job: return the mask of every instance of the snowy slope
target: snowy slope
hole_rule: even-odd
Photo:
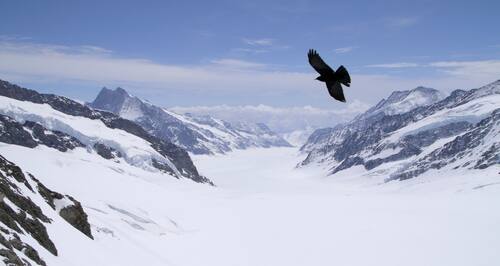
[[[43,146],[31,149],[15,145],[0,144],[0,152],[33,174],[49,187],[69,194],[80,200],[87,214],[94,241],[68,226],[49,225],[50,235],[59,252],[58,257],[43,255],[48,265],[177,265],[181,266],[216,265],[224,266],[283,265],[297,266],[309,263],[316,265],[372,265],[414,265],[494,265],[500,261],[498,232],[499,213],[491,211],[491,202],[497,202],[500,185],[494,185],[495,178],[483,176],[445,176],[433,182],[418,183],[410,180],[379,185],[365,178],[353,182],[324,178],[321,168],[293,169],[300,158],[296,156],[297,150],[292,148],[251,149],[237,151],[228,155],[198,156],[194,158],[202,173],[212,176],[219,187],[212,187],[165,178],[159,174],[125,164],[116,165],[111,161],[90,154],[80,147],[65,154]],[[40,160],[31,160],[23,155],[28,152]],[[70,228],[76,233],[66,233]]]
[[[126,119],[132,120],[136,122],[149,132],[159,138],[171,141],[176,144],[195,154],[206,154],[223,153],[237,149],[244,149],[252,147],[271,147],[275,146],[282,147],[290,146],[290,144],[263,124],[239,123],[230,123],[207,115],[203,116],[190,114],[178,114],[163,108],[158,107],[132,96],[120,87],[112,91],[104,87],[94,101],[88,106],[98,109],[112,112]]]
[[[54,142],[58,142],[65,147],[67,141],[62,137],[55,139],[42,132],[55,131],[74,139],[76,144],[70,149],[79,146],[86,147],[89,152],[94,152],[101,156],[119,163],[125,163],[152,171],[161,171],[178,178],[187,178],[197,182],[212,183],[207,178],[199,175],[187,152],[179,147],[169,142],[158,139],[149,134],[136,124],[110,113],[93,110],[79,103],[63,97],[49,94],[40,94],[35,91],[22,88],[4,81],[0,81],[0,113],[4,122],[3,125],[9,134],[0,134],[0,141],[34,148],[33,142],[42,144],[51,147]],[[29,124],[35,124],[39,131],[34,132]],[[46,140],[40,141],[40,136]]]
[[[80,244],[89,244],[93,238],[87,218],[87,214],[83,210],[80,202],[71,197],[51,190],[45,186],[33,176],[5,158],[0,155],[0,258],[5,265],[51,265],[57,257],[64,258],[69,254],[60,255],[66,250],[65,245],[70,245],[74,249]],[[65,243],[59,240],[62,236],[71,239],[71,243]]]
[[[437,90],[430,88],[422,87],[418,87],[411,90],[405,91],[395,91],[386,99],[381,100],[378,104],[368,110],[356,119],[365,119],[371,116],[375,116],[379,114],[389,115],[393,115],[407,112],[415,108],[432,104],[444,98],[444,96]]]
[[[21,240],[10,248],[0,237],[0,258],[6,259],[7,250],[35,265],[37,260],[27,245],[31,246],[48,266],[127,265],[231,266],[280,265],[294,266],[311,265],[325,266],[329,265],[440,266],[496,265],[500,263],[500,213],[492,210],[492,204],[500,199],[500,186],[497,154],[499,112],[494,108],[496,89],[491,89],[487,93],[482,90],[455,93],[454,98],[426,106],[418,111],[419,118],[409,114],[392,115],[396,120],[381,117],[376,131],[364,129],[369,133],[392,128],[375,143],[380,144],[376,150],[362,149],[356,155],[384,160],[408,150],[409,144],[425,147],[420,153],[400,160],[388,160],[370,170],[359,164],[337,172],[332,179],[330,164],[312,164],[298,169],[294,166],[305,158],[297,149],[287,147],[253,148],[215,155],[194,155],[193,159],[202,175],[210,176],[218,187],[196,183],[184,178],[178,179],[155,168],[150,159],[160,155],[167,159],[150,139],[126,127],[114,116],[91,119],[91,111],[97,116],[107,115],[77,105],[62,108],[59,101],[37,102],[20,96],[0,98],[0,163],[0,190],[10,201],[0,202],[0,235],[13,241],[13,231],[3,212],[11,210],[7,216],[37,220],[42,224],[57,253],[48,244],[40,245],[38,231],[16,220],[23,229],[16,232]],[[393,175],[393,170],[401,166],[402,160],[426,170],[414,178]],[[64,210],[79,205],[82,209],[78,217],[86,217],[87,223],[67,221],[74,215],[63,217]],[[457,123],[452,114],[442,111],[458,109],[467,123]],[[421,131],[409,127],[420,120],[423,125],[441,125]],[[14,198],[20,195],[33,203],[23,204]],[[318,139],[333,132],[329,129],[316,134]],[[415,169],[408,167],[399,173],[411,175]],[[439,118],[450,119],[450,123],[434,123]],[[183,165],[176,160],[175,167],[182,173]],[[377,140],[366,135],[359,138],[368,141]],[[218,123],[209,119],[199,125]],[[363,147],[354,141],[349,148]],[[0,95],[11,95],[2,90],[0,85]],[[470,166],[454,168],[467,162]],[[32,212],[35,205],[42,212]],[[423,119],[439,114],[427,122]],[[354,150],[343,150],[345,156]],[[16,173],[22,171],[25,181]]]
[[[299,147],[300,147],[305,144],[308,138],[314,131],[315,130],[311,127],[306,127],[305,129],[301,129],[290,132],[283,134],[283,138],[293,145]]]
[[[438,93],[433,90],[420,88],[405,92],[397,92],[348,123],[335,128],[319,130],[313,133],[302,149],[309,156],[299,165],[303,166],[315,163],[328,165],[332,175],[360,165],[366,170],[362,175],[371,176],[378,174],[385,177],[387,181],[397,179],[406,179],[414,177],[432,169],[440,169],[444,171],[455,168],[470,169],[480,167],[496,167],[500,164],[499,149],[500,142],[498,137],[500,101],[500,80],[480,88],[467,91],[455,91],[449,96],[439,101]],[[419,104],[411,104],[412,110],[397,107],[408,106],[408,101]],[[428,93],[427,97],[421,94]]]
[[[82,117],[78,117],[67,115],[54,109],[50,106],[46,104],[35,104],[30,102],[20,101],[6,97],[0,96],[0,114],[8,116],[20,123],[27,121],[37,122],[46,128],[62,132],[74,137],[87,146],[92,147],[96,144],[100,143],[119,151],[122,155],[123,162],[150,170],[153,170],[151,161],[154,159],[169,165],[177,176],[181,176],[178,170],[172,162],[154,150],[146,140],[130,134],[122,130],[109,128],[100,120],[93,120]]]

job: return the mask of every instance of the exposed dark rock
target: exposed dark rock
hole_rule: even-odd
[[[7,249],[0,249],[0,256],[5,258],[3,259],[3,263],[4,261],[5,265],[14,266],[24,266],[28,265],[24,263],[17,255],[13,250]]]
[[[45,128],[41,125],[35,122],[27,121],[23,124],[21,124],[9,117],[4,115],[0,115],[0,128],[2,129],[0,132],[0,142],[28,147],[29,148],[33,148],[39,145],[44,145],[58,150],[65,153],[67,150],[71,150],[77,147],[85,147],[79,140],[60,131],[53,131]]]
[[[57,255],[57,250],[54,244],[51,240],[43,223],[49,223],[50,219],[44,215],[41,209],[29,198],[22,195],[16,184],[9,180],[9,177],[14,179],[20,183],[27,185],[28,188],[33,191],[21,169],[5,159],[4,157],[0,156],[0,186],[0,192],[5,195],[4,199],[0,204],[0,221],[10,228],[18,233],[22,233],[22,231],[18,226],[18,225],[22,227],[24,231],[28,232],[36,241],[54,255]],[[5,199],[7,199],[18,207],[20,210],[16,212],[7,204]]]
[[[399,145],[399,147],[403,147],[401,151],[397,153],[384,158],[379,158],[366,161],[364,165],[367,170],[372,169],[384,163],[405,159],[421,153],[422,148],[430,145],[439,139],[453,136],[465,131],[472,126],[470,123],[464,121],[462,122],[451,123],[443,126],[421,131],[416,134],[405,136]],[[374,155],[389,147],[380,144],[375,150]]]
[[[466,121],[456,122],[447,124],[443,126],[421,131],[416,134],[409,135],[405,136],[402,140],[404,144],[410,144],[416,147],[423,147],[428,146],[435,142],[438,139],[445,138],[456,135],[467,130],[472,127],[472,124]]]
[[[48,130],[41,125],[37,123],[29,121],[26,121],[23,126],[26,128],[31,129],[34,139],[39,143],[58,150],[62,152],[66,152],[68,150],[72,150],[78,147],[85,147],[85,145],[75,138],[69,135],[59,131]]]
[[[122,156],[122,154],[118,151],[111,147],[109,147],[101,143],[95,143],[94,146],[94,148],[99,155],[104,158],[107,159],[121,158]]]
[[[40,257],[37,251],[31,246],[23,242],[20,238],[16,233],[12,233],[11,237],[8,241],[11,247],[19,251],[21,251],[30,259],[39,265],[46,266],[46,264],[44,260],[40,258]],[[24,261],[25,263],[28,261]]]
[[[469,151],[483,143],[485,136],[489,134],[491,130],[497,127],[500,122],[500,108],[495,110],[492,114],[475,125],[463,134],[458,136],[453,140],[447,143],[442,147],[432,152],[421,159],[414,163],[405,170],[390,177],[387,181],[394,180],[402,180],[414,177],[431,169],[439,169],[448,164],[456,161],[456,160],[469,157]],[[498,142],[494,142],[482,155],[472,168],[483,169],[496,164],[500,164],[500,155],[499,148],[500,144]],[[467,162],[464,167],[471,165],[471,162]]]
[[[0,129],[1,127],[0,136],[0,141],[5,143],[18,145],[30,148],[35,148],[38,144],[33,138],[31,134],[20,124],[13,119],[8,116],[0,115]]]
[[[59,211],[59,215],[74,227],[83,233],[90,238],[93,239],[90,225],[88,222],[88,218],[81,205],[81,203],[70,196],[61,194],[51,190],[46,187],[40,182],[36,178],[32,177],[32,178],[37,184],[38,191],[49,205],[56,211],[56,206],[55,201],[62,200],[71,201],[73,204],[66,206]]]
[[[490,148],[482,154],[480,160],[479,159],[474,167],[476,169],[484,169],[489,167],[495,164],[500,164],[500,144],[498,143],[494,143]]]
[[[152,166],[160,170],[173,176],[176,176],[174,171],[168,164],[161,162],[157,161],[156,159],[152,159]]]
[[[344,159],[342,163],[333,170],[332,173],[333,174],[339,171],[350,168],[351,167],[357,165],[362,165],[364,162],[362,158],[358,157],[349,157],[345,159]]]
[[[0,251],[0,256],[5,264],[10,265],[30,265],[34,264],[45,266],[45,262],[40,256],[37,250],[30,245],[22,241],[19,234],[25,234],[38,242],[41,246],[54,255],[58,255],[57,248],[50,238],[45,225],[52,222],[43,212],[41,208],[26,193],[38,194],[44,198],[47,204],[55,210],[59,205],[59,215],[74,227],[92,239],[91,229],[87,219],[87,215],[84,211],[80,203],[71,196],[65,196],[49,189],[38,180],[30,174],[26,174],[17,166],[0,155],[0,223],[0,245],[4,247]],[[29,260],[20,257],[16,254],[15,250],[23,252]],[[36,185],[36,192],[30,183]],[[20,189],[23,185],[28,189]]]
[[[371,160],[365,161],[364,165],[367,170],[370,170],[384,163],[389,162],[395,161],[411,157],[412,156],[417,155],[421,153],[421,149],[416,146],[412,145],[408,145],[396,154],[391,155],[385,158],[379,158]]]
[[[65,207],[60,210],[60,215],[69,223],[74,227],[86,235],[93,240],[90,224],[88,223],[88,219],[87,215],[84,211],[80,203],[70,196],[65,196],[74,203]]]
[[[45,200],[50,207],[55,210],[56,207],[55,206],[54,199],[61,199],[64,197],[61,194],[53,191],[44,186],[40,181],[33,176],[32,175],[30,176],[37,184],[37,188],[39,193]]]

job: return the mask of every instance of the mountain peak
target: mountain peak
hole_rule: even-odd
[[[363,119],[382,113],[389,115],[393,115],[407,112],[416,107],[428,105],[436,102],[444,98],[443,94],[439,91],[435,89],[422,86],[419,86],[413,89],[401,91],[393,91],[387,99],[383,99],[376,105],[358,117],[358,118]]]
[[[118,97],[116,96],[122,97],[129,98],[127,97],[132,97],[126,90],[120,87],[118,87],[113,90],[106,87],[103,87],[99,93],[97,97],[98,98],[99,96],[104,97]]]
[[[205,154],[222,153],[236,149],[242,149],[253,147],[290,146],[290,144],[283,139],[265,125],[240,122],[240,123],[230,123],[207,115],[193,114],[178,114],[144,101],[137,97],[129,95],[124,89],[119,87],[113,90],[103,88],[94,101],[88,105],[96,109],[105,110],[114,113],[124,118],[135,122],[140,125],[153,135],[161,139],[170,141],[196,154]]]
[[[118,88],[115,88],[114,92],[122,94],[126,94],[126,95],[130,96],[126,90],[120,87],[116,87]]]
[[[106,88],[108,87],[103,87],[93,102],[89,103],[89,107],[90,106],[94,108],[113,112],[119,114],[123,107],[126,102],[129,102],[133,98],[127,91],[120,87],[118,87],[113,90]]]
[[[418,92],[431,93],[439,93],[439,91],[435,89],[427,87],[421,86],[419,86],[409,91],[413,92],[417,92],[416,91]]]
[[[388,100],[383,99],[382,101],[386,100],[385,101],[385,103],[391,102],[401,101],[408,97],[408,96],[412,94],[419,93],[427,95],[433,95],[440,94],[440,92],[439,91],[435,89],[422,86],[418,86],[418,87],[411,89],[411,90],[397,91],[392,92],[390,96],[386,99]]]

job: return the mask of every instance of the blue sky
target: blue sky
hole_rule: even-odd
[[[163,106],[266,105],[281,108],[308,106],[325,109],[353,110],[375,103],[394,90],[410,89],[419,85],[434,87],[447,92],[456,88],[469,88],[482,85],[500,78],[500,66],[499,1],[88,1],[17,1],[0,1],[0,78],[47,92],[52,92],[87,101],[92,99],[102,86],[121,86],[134,94]],[[335,102],[329,97],[323,85],[313,79],[317,76],[307,63],[306,53],[309,48],[315,48],[326,61],[335,68],[342,64],[349,70],[353,79],[351,88],[346,89],[347,104]]]

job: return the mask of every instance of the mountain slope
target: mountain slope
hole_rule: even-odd
[[[235,123],[232,124],[209,116],[198,116],[191,114],[181,115],[143,101],[136,97],[129,95],[126,91],[121,88],[110,90],[104,87],[94,101],[88,104],[93,108],[108,111],[116,114],[126,119],[134,121],[140,125],[151,134],[161,139],[171,141],[176,144],[195,154],[206,154],[223,153],[237,149],[243,149],[251,147],[286,147],[291,145],[263,124]]]
[[[308,153],[307,158],[299,165],[303,166],[313,163],[327,164],[332,174],[360,165],[364,167],[367,175],[386,175],[388,180],[412,178],[431,169],[440,169],[447,165],[457,168],[491,167],[499,165],[498,144],[498,109],[500,109],[500,80],[483,87],[467,91],[453,91],[450,96],[438,101],[437,93],[431,90],[418,88],[411,91],[393,93],[387,100],[383,100],[377,105],[348,123],[334,128],[318,130],[312,134],[301,150]],[[407,105],[407,96],[417,91],[424,100],[418,100],[411,110],[394,108]],[[395,96],[406,95],[405,97],[393,97]]]
[[[295,169],[294,165],[299,159],[296,148],[280,148],[240,150],[224,156],[195,155],[193,159],[201,172],[217,180],[217,188],[183,178],[177,179],[153,167],[148,158],[161,155],[148,141],[122,129],[108,127],[102,120],[65,114],[49,105],[0,97],[0,129],[0,192],[7,195],[0,204],[0,259],[9,265],[49,265],[54,266],[127,265],[219,265],[223,266],[286,265],[368,265],[375,260],[384,265],[487,265],[500,261],[498,227],[493,226],[500,220],[500,214],[491,210],[491,202],[498,202],[500,187],[497,176],[490,176],[495,153],[483,148],[496,139],[492,114],[481,115],[491,107],[485,100],[478,105],[460,105],[464,115],[473,108],[483,121],[475,130],[467,125],[460,129],[465,139],[437,153],[444,161],[449,151],[477,149],[487,159],[473,165],[474,173],[466,177],[443,176],[435,182],[423,182],[418,179],[389,183],[383,186],[366,186],[368,178],[352,185],[325,178],[319,168]],[[424,147],[432,138],[418,138]],[[448,116],[437,111],[432,119]],[[414,129],[406,128],[399,138]],[[436,120],[420,120],[427,125]],[[377,156],[386,157],[383,149]],[[437,132],[448,132],[437,127]],[[461,98],[470,97],[461,93]],[[441,169],[454,165],[447,164]]]
[[[56,226],[58,233],[65,234],[71,238],[82,240],[87,237],[93,239],[92,233],[85,213],[80,203],[72,197],[58,193],[47,188],[37,179],[0,155],[0,223],[0,257],[6,265],[47,265],[47,260],[51,261],[59,254],[58,245],[72,245],[72,243],[54,243],[52,234],[54,230],[47,230]],[[64,226],[65,222],[72,226]]]
[[[442,99],[443,95],[437,90],[430,88],[422,87],[418,87],[411,90],[403,91],[395,91],[386,99],[381,100],[378,104],[373,107],[369,109],[358,117],[359,120],[369,118],[367,117],[375,116],[380,114],[385,115],[393,115],[407,112],[417,107],[430,105]]]
[[[405,91],[395,91],[386,99],[382,99],[379,103],[356,117],[351,121],[345,124],[340,124],[332,128],[324,128],[316,130],[311,134],[307,142],[301,147],[301,151],[309,152],[316,147],[331,145],[340,143],[353,131],[357,131],[361,132],[371,125],[376,123],[389,116],[399,115],[418,107],[432,104],[442,99],[442,94],[438,91],[434,89],[422,87],[418,87],[414,89]]]
[[[85,147],[91,151],[96,151],[99,155],[140,167],[150,169],[154,171],[163,171],[178,178],[187,178],[197,182],[206,183],[212,183],[207,178],[200,175],[186,151],[172,143],[153,137],[139,126],[131,121],[121,118],[111,113],[91,109],[81,104],[64,97],[47,94],[40,94],[35,91],[22,88],[4,81],[0,81],[0,113],[19,124],[11,123],[7,124],[17,128],[21,131],[29,132],[33,130],[26,128],[30,122],[36,123],[45,130],[61,132],[76,139],[79,143],[75,141],[75,145]],[[25,134],[17,136],[29,138],[31,134]],[[19,128],[20,124],[24,128]]]

